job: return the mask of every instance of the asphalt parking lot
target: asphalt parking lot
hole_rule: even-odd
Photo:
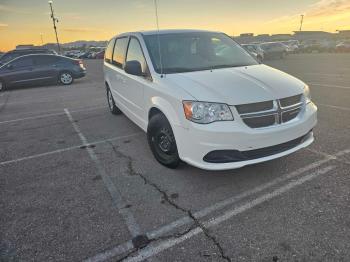
[[[71,86],[47,86],[22,88],[0,93],[0,261],[249,261],[350,261],[350,54],[306,54],[289,56],[284,60],[268,61],[270,65],[298,77],[310,85],[313,100],[318,106],[318,124],[314,131],[316,139],[312,146],[289,156],[261,164],[224,172],[205,171],[183,164],[176,170],[166,169],[155,161],[148,146],[145,133],[123,115],[115,116],[109,113],[106,103],[101,60],[85,61],[88,72],[87,78],[78,80]]]

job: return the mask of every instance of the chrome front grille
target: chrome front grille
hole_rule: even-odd
[[[302,97],[301,93],[300,95],[293,96],[280,99],[279,102],[281,107],[283,108],[296,105],[297,104],[301,102]]]
[[[236,108],[239,114],[245,114],[252,113],[256,112],[263,111],[271,110],[273,107],[273,101],[264,101],[266,102],[253,103],[249,104],[237,105]]]
[[[288,122],[292,120],[297,117],[301,110],[303,105],[302,95],[298,95],[275,100],[267,101],[256,103],[237,105],[235,106],[237,111],[240,115],[244,123],[248,126],[252,128],[261,128],[280,124]]]

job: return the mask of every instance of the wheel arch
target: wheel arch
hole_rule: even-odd
[[[108,79],[105,79],[105,85],[106,89],[110,88],[110,85]]]
[[[173,129],[174,131],[174,126],[178,126],[182,124],[181,123],[179,116],[179,112],[176,111],[175,106],[166,100],[160,97],[154,97],[151,99],[151,103],[148,110],[148,123],[151,118],[154,114],[161,113],[165,115]]]

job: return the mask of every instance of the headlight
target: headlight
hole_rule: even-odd
[[[233,116],[227,104],[204,102],[191,101],[183,101],[184,112],[187,119],[196,123],[205,124],[211,123],[217,121],[233,121]]]
[[[305,84],[304,91],[303,90],[306,104],[310,103],[311,101],[311,96],[309,87],[306,85]]]

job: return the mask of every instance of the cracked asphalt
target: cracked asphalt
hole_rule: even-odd
[[[269,65],[292,74],[309,84],[314,102],[318,105],[318,124],[314,131],[316,140],[309,148],[276,160],[231,171],[204,171],[182,163],[177,170],[166,169],[155,161],[148,146],[145,133],[123,115],[115,116],[109,113],[106,103],[101,60],[85,60],[88,73],[87,77],[76,81],[72,86],[44,86],[20,88],[0,93],[0,261],[211,261],[350,261],[350,116],[350,54],[306,54],[289,56],[284,60],[266,61]]]

